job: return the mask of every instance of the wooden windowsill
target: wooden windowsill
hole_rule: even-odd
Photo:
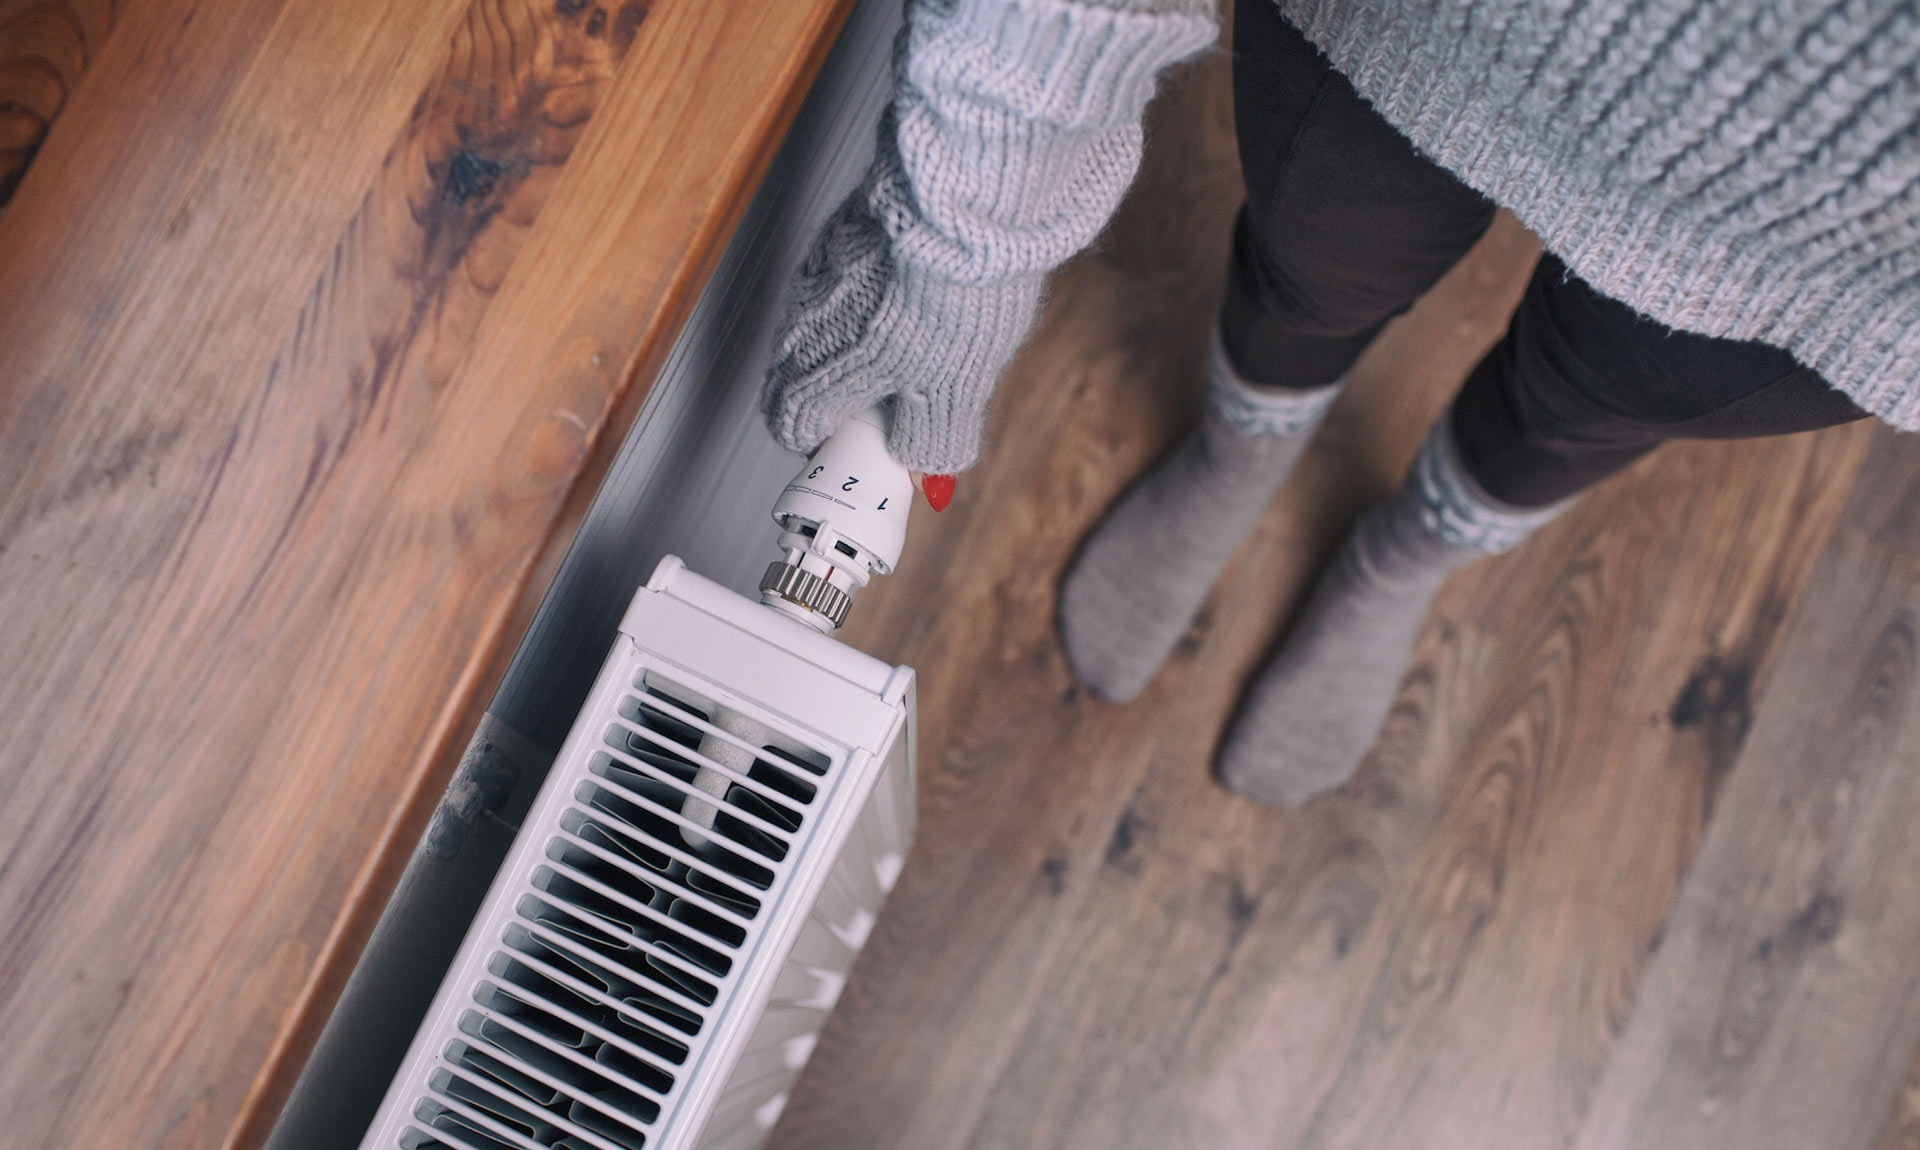
[[[137,2],[121,9],[0,218],[0,701],[2,905],[14,925],[0,954],[0,1101],[14,1145],[249,1145],[261,1139],[448,774],[550,569],[851,5],[844,0],[754,5],[711,1],[294,5],[248,0],[183,7]]]

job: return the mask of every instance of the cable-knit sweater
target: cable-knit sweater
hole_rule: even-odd
[[[1320,47],[1369,102],[1430,158],[1513,213],[1575,272],[1599,290],[1675,328],[1781,346],[1869,411],[1906,430],[1920,430],[1920,11],[1897,0],[1468,0],[1279,0],[1284,16]]]
[[[1429,157],[1516,215],[1595,288],[1675,328],[1781,346],[1870,411],[1906,430],[1920,430],[1920,12],[1891,0],[1280,0],[1281,12],[1321,48],[1367,100]],[[928,471],[956,471],[974,462],[987,395],[1032,321],[1045,271],[1097,235],[1137,168],[1140,116],[1158,69],[1204,44],[1211,29],[1191,0],[910,0],[895,97],[868,180],[830,221],[797,279],[764,397],[770,425],[786,445],[807,451],[852,411],[893,396],[893,452]]]

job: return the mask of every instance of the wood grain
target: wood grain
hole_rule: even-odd
[[[10,199],[78,79],[98,53],[114,21],[115,0],[0,0],[0,208]]]
[[[1916,1050],[1915,1059],[1897,1103],[1894,1114],[1876,1150],[1920,1150],[1920,1050]]]
[[[1221,727],[1317,562],[1361,505],[1399,479],[1422,433],[1476,357],[1498,336],[1538,249],[1510,218],[1368,352],[1320,437],[1155,684],[1125,709],[1098,703],[1073,688],[1053,636],[1054,585],[1080,537],[1124,484],[1176,438],[1198,405],[1198,369],[1238,190],[1223,58],[1186,69],[1154,108],[1144,177],[1100,246],[1055,279],[1045,320],[997,396],[988,452],[942,517],[917,521],[898,572],[865,593],[850,629],[855,643],[920,668],[922,801],[919,843],[771,1144],[775,1147],[1389,1147],[1566,1145],[1580,1134],[1662,942],[1674,901],[1772,698],[1798,688],[1787,632],[1869,447],[1865,426],[1776,441],[1672,445],[1601,489],[1521,550],[1458,575],[1437,602],[1382,738],[1349,788],[1295,812],[1268,812],[1218,791],[1206,766]]]
[[[526,614],[529,573],[582,475],[596,471],[687,311],[846,8],[835,0],[789,5],[483,1],[305,6],[213,0],[194,6],[131,3],[66,104],[0,227],[0,348],[0,661],[0,713],[33,718],[0,728],[0,901],[14,927],[0,944],[0,1101],[12,1145],[201,1145],[262,1134],[491,684],[507,619]]]
[[[1920,495],[1920,456],[1883,431],[1834,542],[1822,557],[1785,643],[1773,702],[1759,718],[1691,875],[1580,1140],[1582,1148],[1724,1146],[1876,1149],[1897,1133],[1910,1059],[1920,1042],[1920,877],[1920,741],[1920,559],[1908,534],[1887,530],[1888,493]]]

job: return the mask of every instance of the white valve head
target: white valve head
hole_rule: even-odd
[[[866,584],[873,574],[890,574],[903,548],[914,487],[908,470],[886,451],[886,415],[876,406],[854,416],[822,444],[778,497],[771,514],[782,530],[778,541],[786,557],[772,565],[761,584],[762,600],[828,633],[844,620],[852,591]]]

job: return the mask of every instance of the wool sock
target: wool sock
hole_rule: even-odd
[[[1463,469],[1452,435],[1450,414],[1442,417],[1425,441],[1407,482],[1361,516],[1318,579],[1299,617],[1249,689],[1219,751],[1215,774],[1228,789],[1270,805],[1293,805],[1339,786],[1350,777],[1387,717],[1429,604],[1448,575],[1476,559],[1512,548],[1571,501],[1536,509],[1512,506],[1492,498]]]
[[[1251,385],[1232,368],[1216,326],[1206,363],[1207,393],[1201,424],[1118,500],[1089,536],[1061,584],[1060,635],[1073,673],[1093,694],[1122,703],[1138,695],[1168,657],[1225,566],[1285,480],[1338,391],[1339,382],[1308,390],[1284,390]]]

